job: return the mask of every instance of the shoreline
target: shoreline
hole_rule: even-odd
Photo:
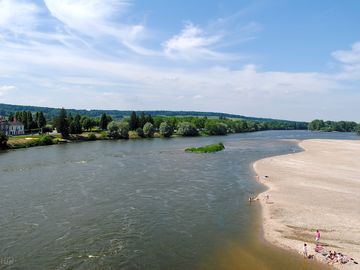
[[[302,254],[303,243],[308,243],[308,254],[314,255],[317,260],[326,263],[323,255],[314,251],[315,245],[315,233],[318,228],[321,233],[320,243],[325,249],[340,252],[349,256],[359,263],[360,257],[360,168],[360,141],[311,139],[297,142],[304,151],[262,159],[253,163],[253,168],[257,176],[257,180],[268,188],[257,196],[261,205],[262,212],[263,230],[265,240],[276,246]],[[350,263],[333,265],[338,269],[360,269],[359,264]],[[268,194],[270,199],[265,199]]]

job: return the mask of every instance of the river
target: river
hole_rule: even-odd
[[[348,133],[324,133],[301,131],[268,131],[217,137],[100,141],[38,147],[0,153],[0,269],[220,269],[324,269],[319,264],[306,262],[299,255],[273,247],[263,240],[261,231],[260,208],[257,204],[248,205],[247,198],[264,190],[263,186],[255,181],[251,165],[253,161],[269,156],[295,152],[300,150],[294,142],[286,139],[322,138],[343,139],[357,139],[356,135]],[[222,141],[227,149],[211,154],[200,154],[184,153],[184,147],[199,146]]]

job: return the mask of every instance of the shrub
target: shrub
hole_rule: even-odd
[[[143,138],[145,136],[144,133],[143,129],[139,127],[139,128],[136,129],[136,132],[139,137]]]
[[[7,144],[8,138],[4,133],[0,131],[0,149],[4,149],[7,148]]]
[[[222,143],[216,143],[218,144],[213,144],[201,147],[195,148],[196,147],[190,148],[186,148],[185,150],[186,152],[199,153],[211,153],[220,151],[226,148],[224,146]]]
[[[88,136],[88,140],[93,141],[97,139],[96,135],[94,133],[90,133]]]

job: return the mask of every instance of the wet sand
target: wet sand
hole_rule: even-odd
[[[302,253],[303,243],[308,243],[308,253],[316,255],[317,260],[324,261],[324,256],[314,252],[316,228],[320,230],[321,234],[320,242],[325,249],[347,254],[358,262],[360,261],[360,141],[330,140],[306,140],[298,143],[305,151],[298,153],[262,159],[254,163],[254,168],[258,176],[258,180],[267,186],[268,190],[259,195],[262,208],[265,239],[278,246]],[[333,264],[337,269],[360,269],[360,265],[350,264]],[[269,195],[268,201],[265,196]]]

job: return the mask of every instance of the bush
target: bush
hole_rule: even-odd
[[[180,124],[179,122],[177,133],[178,134],[182,136],[198,136],[198,131],[195,126],[191,123],[187,122],[181,122]]]
[[[90,133],[88,136],[88,140],[93,141],[95,141],[97,138],[95,134],[94,133]]]
[[[8,138],[4,133],[0,131],[0,149],[4,149],[7,148],[7,144]]]
[[[213,144],[201,147],[195,148],[196,147],[190,148],[186,148],[185,150],[186,152],[199,153],[211,153],[220,151],[226,148],[224,146],[222,143],[216,143],[218,144]]]
[[[145,136],[144,133],[143,129],[139,127],[139,128],[136,129],[136,132],[139,137],[143,138]]]
[[[140,137],[137,132],[132,130],[133,131],[129,131],[128,134],[129,139],[139,139]]]
[[[53,144],[53,140],[51,136],[47,135],[39,137],[38,141],[38,145],[51,145]]]

